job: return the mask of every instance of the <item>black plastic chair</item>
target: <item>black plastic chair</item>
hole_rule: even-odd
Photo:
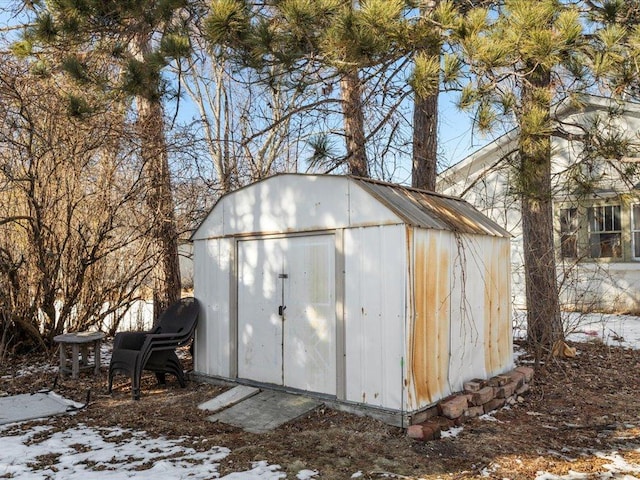
[[[159,317],[157,327],[148,332],[118,332],[115,337],[108,378],[108,393],[112,392],[113,377],[117,372],[127,375],[131,378],[132,386],[132,395],[137,401],[140,397],[140,382],[143,370],[154,372],[159,383],[164,385],[166,373],[176,376],[181,387],[186,387],[183,366],[176,354],[176,348],[186,345],[193,337],[199,314],[199,302],[193,297],[184,298],[172,305]]]

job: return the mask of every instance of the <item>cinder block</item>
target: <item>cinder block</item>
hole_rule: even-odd
[[[526,383],[530,383],[533,378],[535,371],[532,367],[524,366],[520,366],[515,368],[515,371],[522,373],[524,375]]]
[[[529,391],[530,389],[530,385],[527,383],[525,383],[525,384],[518,388],[515,393],[518,395],[521,395]]]
[[[442,402],[439,405],[443,416],[452,419],[462,416],[464,412],[468,405],[467,397],[463,395],[459,396],[456,396]]]
[[[423,440],[425,439],[425,435],[424,431],[423,426],[422,424],[418,424],[414,425],[410,425],[407,429],[407,435],[411,438],[417,440]]]
[[[443,417],[438,417],[435,419],[411,426],[407,428],[407,434],[410,438],[421,441],[428,441],[438,439],[441,437],[441,432],[442,428],[439,423],[438,419],[443,419]]]
[[[437,406],[435,406],[419,412],[412,416],[411,423],[414,424],[422,423],[429,419],[433,418],[437,416],[439,412]]]
[[[495,398],[502,398],[506,399],[514,394],[518,387],[517,382],[511,382],[499,387],[494,387]]]
[[[496,398],[496,399],[491,400],[483,405],[484,409],[484,413],[488,413],[494,410],[496,410],[504,406],[506,401],[504,398],[498,399],[500,398]]]
[[[424,439],[424,441],[435,440],[441,438],[441,432],[440,428],[438,428],[432,425],[428,422],[428,423],[423,425]]]
[[[498,375],[493,377],[488,380],[488,384],[493,387],[498,387],[502,386],[506,384],[510,381],[509,377],[505,375]]]
[[[513,370],[506,374],[509,377],[511,382],[515,382],[518,386],[517,388],[521,387],[525,382],[525,374],[516,370]]]
[[[463,387],[465,392],[473,393],[479,391],[482,387],[482,383],[474,380],[463,383]]]
[[[494,398],[494,389],[490,386],[486,386],[473,394],[471,402],[473,406],[477,406],[482,405]]]
[[[470,406],[465,412],[464,416],[468,419],[468,418],[472,418],[480,416],[484,414],[484,407],[480,405],[481,406]]]
[[[457,419],[450,419],[446,417],[440,416],[429,421],[428,424],[433,426],[439,430],[447,430],[455,426]]]
[[[482,386],[480,387],[483,388],[487,386],[487,381],[486,379],[476,378],[471,380],[471,381],[478,383]]]

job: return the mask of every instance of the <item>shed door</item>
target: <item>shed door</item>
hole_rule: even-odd
[[[333,235],[312,236],[239,241],[238,249],[238,376],[243,378],[334,395],[336,391],[336,333],[335,300],[335,241]]]

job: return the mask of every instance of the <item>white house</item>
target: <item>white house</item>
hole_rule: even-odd
[[[413,416],[454,392],[463,390],[463,382],[476,378],[487,378],[512,369],[509,234],[464,201],[429,192],[347,176],[282,174],[244,187],[221,198],[194,234],[195,295],[204,306],[196,334],[194,368],[197,375],[281,389],[306,392],[345,405],[364,407],[406,424]]]
[[[595,129],[609,139],[610,150],[618,146],[623,138],[632,153],[640,143],[640,103],[619,104],[609,99],[589,96],[581,109],[564,102],[556,108],[554,115],[565,134],[552,138],[552,181],[554,188],[554,205],[558,274],[562,302],[566,309],[615,312],[640,312],[640,198],[637,187],[640,180],[638,159],[633,154],[617,159],[594,157],[579,137],[586,130]],[[516,306],[524,306],[525,302],[520,205],[517,195],[515,177],[510,163],[517,148],[517,130],[512,130],[442,173],[438,182],[438,191],[464,198],[512,234],[512,290]]]

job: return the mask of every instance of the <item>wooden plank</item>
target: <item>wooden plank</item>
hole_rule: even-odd
[[[260,392],[259,388],[241,385],[239,385],[198,406],[199,409],[215,412],[231,406]]]

